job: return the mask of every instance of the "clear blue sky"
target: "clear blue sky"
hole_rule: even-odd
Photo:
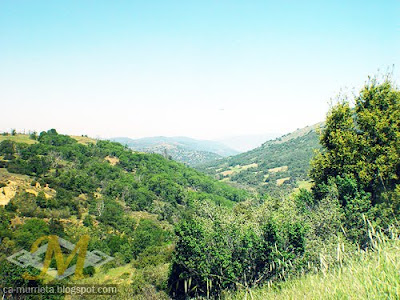
[[[207,139],[226,136],[272,132],[287,132],[322,120],[329,107],[328,102],[343,88],[360,87],[368,76],[395,64],[395,76],[398,82],[400,63],[400,1],[183,1],[60,1],[28,1],[0,0],[0,131],[12,128],[41,130],[54,127],[65,133],[107,137],[114,136],[140,137],[158,135],[183,135]]]

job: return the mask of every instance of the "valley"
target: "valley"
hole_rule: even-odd
[[[269,141],[250,151],[200,163],[201,159],[186,161],[175,152],[165,153],[166,149],[179,149],[188,143],[197,145],[194,151],[212,150],[228,156],[230,150],[218,144],[199,142],[186,138],[171,140],[149,138],[138,142],[123,139],[119,142],[61,134],[55,129],[29,134],[5,131],[0,137],[0,286],[18,285],[41,288],[54,284],[115,285],[119,299],[196,299],[200,298],[241,299],[246,297],[283,299],[318,293],[316,298],[351,294],[357,286],[367,285],[362,297],[397,296],[399,282],[394,271],[399,265],[398,249],[399,183],[399,147],[400,93],[388,80],[378,84],[373,82],[364,86],[354,108],[346,102],[339,102],[328,113],[325,122],[303,128]],[[87,238],[86,248],[90,255],[108,260],[103,264],[82,265],[82,275],[58,278],[60,260],[49,251],[49,269],[39,268],[34,262],[47,256],[28,259],[25,255],[36,255],[37,245],[54,238],[83,247],[83,238]],[[80,296],[59,294],[45,299],[80,299]],[[68,263],[80,261],[72,257],[77,253],[64,250]],[[343,273],[355,274],[357,281],[344,285],[349,277]],[[376,278],[390,282],[391,287],[373,283]],[[111,299],[106,296],[86,295],[87,299]],[[380,275],[371,272],[371,267],[380,270]],[[196,161],[195,169],[188,165]]]
[[[225,157],[239,153],[238,152],[220,143],[212,141],[198,140],[186,137],[153,137],[151,138],[134,139],[126,138],[113,138],[110,140],[119,142],[124,145],[126,145],[133,150],[151,153],[157,153],[166,157],[170,157],[175,160],[186,164],[190,166],[194,166],[218,160]]]

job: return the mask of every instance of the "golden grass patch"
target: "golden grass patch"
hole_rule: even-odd
[[[38,142],[37,141],[30,138],[31,137],[27,134],[18,134],[14,136],[10,135],[5,136],[1,135],[0,136],[0,142],[4,141],[5,140],[9,140],[18,143],[34,144]]]
[[[75,139],[78,143],[86,145],[91,144],[96,144],[96,140],[95,139],[84,136],[71,136],[71,138]]]
[[[105,159],[107,161],[112,165],[114,166],[119,163],[120,159],[119,161],[119,158],[111,156],[106,156]]]
[[[279,167],[268,169],[268,172],[273,173],[283,172],[288,170],[288,166],[283,166]]]
[[[284,177],[286,178],[281,178],[276,180],[276,185],[279,186],[283,184],[285,182],[291,179],[289,178],[291,177]]]

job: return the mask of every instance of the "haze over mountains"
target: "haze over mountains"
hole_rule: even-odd
[[[221,138],[216,140],[240,152],[248,151],[260,146],[267,141],[278,137],[282,135],[281,133],[267,133],[263,134],[256,134],[238,135]]]
[[[263,193],[291,192],[295,188],[310,186],[308,174],[309,164],[315,149],[319,148],[319,139],[317,131],[324,123],[318,123],[314,125],[305,127],[284,135],[273,134],[238,136],[223,140],[228,144],[247,149],[252,145],[260,145],[241,153],[219,142],[203,140],[198,140],[186,137],[165,137],[161,136],[136,139],[121,137],[111,139],[127,146],[136,151],[161,154],[178,162],[182,162],[210,175],[217,179],[238,187],[253,190]]]
[[[124,137],[111,138],[110,140],[115,141],[127,146],[133,150],[146,152],[163,154],[177,161],[185,163],[192,166],[217,160],[229,156],[234,155],[240,152],[230,148],[219,142],[204,140],[198,140],[186,137],[167,137],[159,136],[157,137],[150,137],[135,139]]]

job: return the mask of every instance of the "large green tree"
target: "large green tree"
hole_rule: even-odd
[[[351,228],[362,226],[362,214],[380,224],[386,225],[396,220],[400,210],[400,106],[400,91],[389,78],[381,82],[372,78],[361,90],[354,100],[354,107],[346,100],[342,100],[329,111],[320,139],[322,150],[314,157],[310,174],[315,183],[313,190],[315,198],[320,200],[327,196],[330,187],[334,185],[337,191],[337,197],[345,213],[347,225],[351,224]]]

